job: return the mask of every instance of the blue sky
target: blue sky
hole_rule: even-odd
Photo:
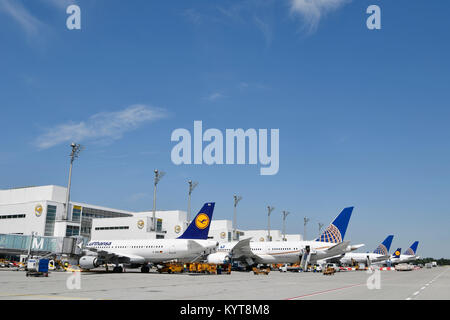
[[[450,9],[448,0],[414,1],[317,0],[313,8],[302,0],[204,1],[140,1],[0,0],[0,104],[2,112],[0,119],[0,188],[67,183],[69,144],[73,139],[87,146],[74,166],[72,200],[130,210],[149,210],[152,205],[153,168],[168,172],[159,185],[158,209],[187,209],[187,179],[201,182],[193,194],[193,208],[200,208],[205,201],[216,201],[215,219],[232,219],[234,193],[244,196],[238,208],[238,226],[244,229],[265,229],[267,223],[266,206],[275,206],[271,221],[272,228],[281,228],[281,210],[289,210],[287,233],[303,233],[303,216],[311,217],[308,234],[317,234],[318,222],[329,223],[345,206],[356,206],[346,236],[352,243],[365,243],[370,252],[389,234],[395,235],[392,246],[406,248],[415,240],[419,240],[419,255],[448,258],[450,193],[449,72],[450,45],[447,13]],[[259,176],[259,166],[175,166],[170,159],[172,130],[179,128],[193,129],[193,120],[202,120],[205,129],[263,128],[280,130],[280,170],[276,176]],[[372,31],[366,28],[366,8],[373,3],[381,6],[383,29]],[[80,5],[82,17],[82,30],[66,29],[66,6],[72,3]]]

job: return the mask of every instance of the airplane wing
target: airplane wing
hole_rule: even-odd
[[[381,256],[370,260],[372,262],[378,262],[382,261],[387,260],[390,258],[390,255],[383,255],[385,256]]]
[[[206,250],[206,248],[194,240],[189,240],[191,239],[187,240],[188,244],[188,249],[194,253],[201,253]]]
[[[344,253],[350,242],[351,241],[343,241],[323,251],[328,255],[326,256],[335,255],[339,255],[343,253]]]
[[[356,250],[366,245],[364,244],[356,244],[358,245],[353,245],[349,246],[349,250],[350,249],[349,251],[352,251]]]
[[[239,241],[236,245],[235,245],[231,251],[231,256],[232,254],[233,259],[238,259],[242,257],[250,258],[254,258],[258,257],[251,251],[250,244],[250,242],[251,238],[250,238]]]
[[[95,248],[87,248],[88,251],[97,253],[97,256],[103,260],[107,262],[117,261],[120,263],[143,263],[146,261],[143,257],[135,255],[127,254],[120,254],[120,255],[103,250],[99,250]]]

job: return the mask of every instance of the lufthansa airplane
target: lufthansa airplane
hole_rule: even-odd
[[[208,263],[220,264],[232,261],[239,261],[251,266],[257,264],[274,264],[297,263],[301,262],[303,264],[314,263],[318,260],[333,256],[340,255],[348,251],[354,250],[359,246],[353,247],[349,246],[349,241],[343,241],[345,234],[353,210],[353,206],[343,210],[328,227],[320,237],[312,241],[296,241],[268,242],[250,242],[250,238],[236,242],[232,242],[219,244],[216,252],[208,255],[207,259]]]
[[[372,253],[360,253],[352,252],[346,253],[342,258],[338,259],[340,263],[349,265],[355,263],[366,263],[367,266],[373,263],[379,263],[389,259],[389,252],[391,245],[392,241],[394,237],[393,235],[389,235]]]
[[[92,269],[104,264],[111,263],[115,265],[113,272],[123,272],[123,268],[121,264],[136,266],[141,266],[141,272],[149,272],[149,268],[148,263],[160,263],[173,260],[188,262],[192,262],[207,254],[214,252],[218,245],[216,241],[208,240],[208,233],[214,209],[215,203],[205,203],[199,212],[182,235],[176,239],[149,239],[127,240],[110,240],[92,241],[86,245],[87,254],[80,258],[79,264],[82,269]]]
[[[416,256],[416,252],[418,247],[419,241],[415,241],[403,254],[399,253],[401,252],[401,248],[398,248],[394,253],[390,260],[391,264],[404,263],[409,262],[415,260],[419,258],[419,256]]]

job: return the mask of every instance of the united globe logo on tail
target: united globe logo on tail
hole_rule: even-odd
[[[338,228],[332,224],[327,228],[327,229],[321,236],[319,239],[319,241],[323,242],[338,243],[342,242],[342,237],[340,232]]]
[[[374,253],[382,255],[388,255],[388,251],[386,247],[382,244],[380,244],[374,252]]]
[[[337,244],[343,241],[348,225],[354,207],[346,207],[341,212],[327,228],[323,234],[318,238],[314,241],[333,243]]]

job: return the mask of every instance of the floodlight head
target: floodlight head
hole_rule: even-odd
[[[154,173],[157,174],[158,172],[157,168],[156,170],[155,168]]]

